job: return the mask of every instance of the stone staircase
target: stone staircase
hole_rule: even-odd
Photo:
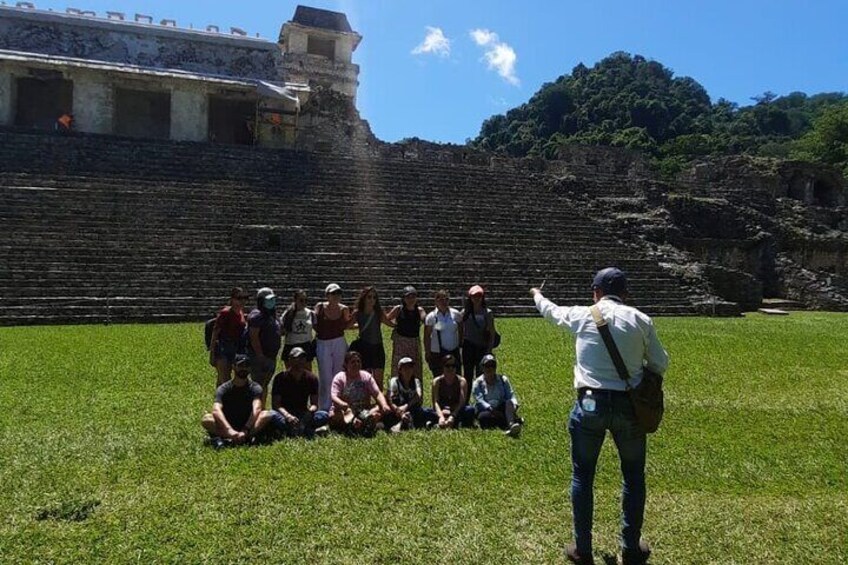
[[[67,137],[0,130],[0,218],[5,236],[0,243],[0,324],[164,321],[205,319],[223,303],[231,286],[272,286],[287,303],[291,290],[304,287],[315,302],[328,282],[338,282],[345,290],[345,303],[352,304],[359,286],[375,284],[385,305],[397,303],[402,286],[413,283],[430,309],[434,290],[448,287],[458,308],[465,289],[476,282],[488,287],[490,305],[498,316],[529,315],[535,311],[526,289],[547,278],[546,293],[561,303],[587,303],[591,276],[598,268],[614,263],[630,272],[634,304],[652,314],[689,314],[693,311],[685,289],[625,236],[610,236],[607,228],[587,217],[565,197],[549,190],[538,176],[517,170],[392,158],[356,158],[329,154],[95,137]]]

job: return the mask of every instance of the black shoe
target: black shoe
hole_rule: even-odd
[[[210,440],[210,445],[213,449],[218,450],[225,448],[227,444],[222,438],[218,437],[211,437]]]
[[[578,553],[577,549],[575,544],[570,544],[565,547],[564,553],[567,560],[578,565],[594,565],[594,560],[592,555],[585,556]]]
[[[629,550],[623,550],[621,554],[621,563],[624,565],[644,565],[647,561],[651,554],[651,550],[650,547],[646,541],[640,540],[638,548]]]

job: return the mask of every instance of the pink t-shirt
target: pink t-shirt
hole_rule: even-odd
[[[355,411],[371,407],[371,399],[375,399],[380,394],[380,389],[370,373],[360,370],[358,378],[348,378],[347,374],[343,371],[335,375],[332,383],[331,394],[341,399],[351,405],[351,408]],[[335,411],[335,405],[331,409],[331,414]]]

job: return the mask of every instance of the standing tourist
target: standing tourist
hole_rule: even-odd
[[[488,354],[483,357],[481,362],[483,373],[475,380],[472,392],[475,402],[475,409],[478,421],[482,429],[500,428],[509,436],[516,437],[520,435],[523,422],[517,415],[519,404],[512,387],[507,376],[496,372],[497,364],[494,355]]]
[[[240,287],[234,287],[231,291],[228,305],[222,308],[218,313],[216,317],[210,343],[210,364],[217,369],[217,378],[216,387],[229,380],[231,376],[233,364],[237,353],[243,353],[243,341],[246,324],[243,308],[248,297]]]
[[[371,373],[379,388],[383,391],[383,379],[386,355],[383,343],[381,328],[382,324],[393,325],[380,305],[379,297],[376,290],[372,285],[363,288],[358,298],[354,312],[352,317],[358,327],[359,335],[349,348],[357,350],[361,354],[363,369]]]
[[[560,307],[544,297],[539,289],[533,288],[531,292],[538,310],[547,320],[576,336],[576,356],[573,382],[578,395],[569,419],[573,473],[571,487],[575,542],[566,548],[566,558],[573,563],[592,563],[593,485],[597,462],[607,429],[611,433],[619,455],[623,478],[622,493],[622,528],[621,533],[622,561],[627,565],[644,563],[650,554],[650,547],[641,537],[646,496],[645,474],[646,452],[646,432],[639,426],[627,391],[627,384],[620,376],[596,325],[591,308],[583,306]],[[647,369],[660,375],[666,371],[669,359],[657,336],[651,318],[638,310],[625,304],[628,296],[626,275],[616,267],[600,270],[593,279],[592,288],[595,307],[607,325],[629,375],[630,387],[638,387]]]
[[[463,374],[470,390],[475,377],[479,374],[480,362],[485,355],[492,352],[496,332],[493,313],[486,305],[484,289],[478,285],[474,285],[468,291],[464,309],[462,313],[462,333],[463,337],[462,348]]]
[[[442,374],[442,362],[445,356],[450,355],[456,359],[460,359],[460,346],[462,342],[462,317],[459,311],[450,307],[449,302],[449,294],[447,290],[438,290],[434,296],[436,308],[426,316],[424,330],[425,357],[434,379]]]
[[[319,406],[321,410],[329,411],[332,403],[331,396],[331,389],[334,376],[343,369],[344,361],[347,350],[347,344],[344,337],[345,330],[351,322],[351,314],[349,308],[341,303],[342,291],[338,284],[332,283],[326,287],[325,292],[326,301],[317,304],[315,308],[316,319],[315,330],[317,338],[316,350],[319,370]]]
[[[276,358],[281,346],[281,329],[276,313],[276,296],[271,288],[263,287],[256,292],[257,307],[250,312],[247,320],[249,336],[248,345],[248,352],[251,362],[251,375],[254,381],[262,387],[262,407],[264,408],[266,404],[269,383],[274,373],[276,365]]]
[[[459,376],[457,371],[459,363],[453,355],[446,355],[442,361],[443,374],[434,379],[432,387],[433,406],[438,418],[438,425],[440,429],[464,427],[473,427],[474,409],[466,404],[466,400],[468,393],[467,382]]]
[[[307,293],[303,290],[296,290],[294,294],[292,303],[286,310],[281,319],[282,331],[285,337],[285,341],[281,357],[287,368],[290,368],[290,352],[295,348],[301,348],[306,354],[307,367],[311,371],[312,362],[315,356],[314,329],[316,322],[314,312],[307,307]]]
[[[424,309],[419,306],[416,288],[407,285],[403,290],[402,303],[391,310],[388,315],[388,320],[396,325],[392,335],[393,346],[392,357],[392,367],[396,367],[401,358],[408,357],[412,359],[414,364],[413,369],[414,378],[421,379],[422,373],[421,350],[420,346],[421,338],[421,327],[426,316]]]

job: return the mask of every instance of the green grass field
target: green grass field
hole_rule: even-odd
[[[528,425],[517,442],[491,431],[414,432],[362,441],[335,437],[216,452],[205,446],[199,419],[212,403],[214,376],[206,361],[200,324],[21,328],[0,328],[0,561],[4,563],[156,562],[403,563],[563,563],[562,548],[571,539],[569,438],[564,424],[571,401],[572,341],[542,320],[501,320],[501,367],[515,383]],[[654,547],[653,563],[845,563],[848,559],[848,315],[802,313],[774,319],[752,314],[743,319],[656,319],[657,329],[673,360],[666,380],[667,416],[659,432],[649,439],[647,516],[644,534]],[[596,560],[609,562],[617,547],[620,478],[613,444],[606,442],[596,483]]]

